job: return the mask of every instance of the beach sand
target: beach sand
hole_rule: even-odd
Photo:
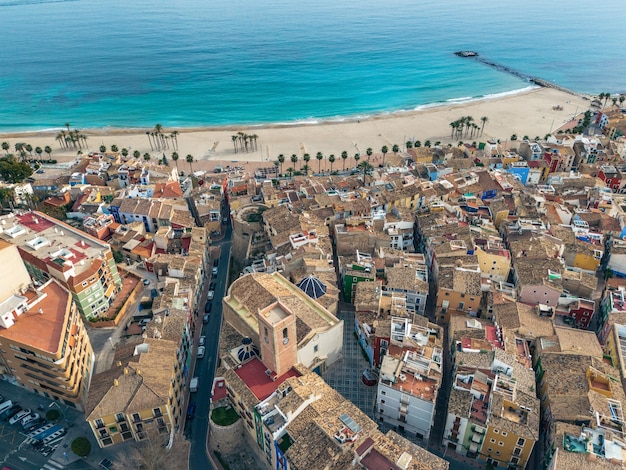
[[[316,152],[321,152],[327,157],[332,153],[337,158],[333,169],[341,169],[341,154],[345,149],[351,157],[359,151],[363,156],[369,146],[378,154],[382,146],[387,145],[390,151],[395,143],[403,150],[406,140],[415,140],[458,144],[459,139],[451,139],[451,128],[449,124],[463,116],[472,116],[476,124],[481,126],[480,118],[486,116],[488,120],[482,135],[460,139],[468,142],[483,141],[493,138],[507,141],[514,133],[521,139],[524,135],[544,137],[548,133],[556,130],[575,115],[589,108],[589,98],[550,88],[536,88],[519,93],[495,98],[433,107],[404,113],[379,115],[365,120],[351,120],[301,125],[265,125],[246,127],[233,126],[218,128],[178,129],[178,151],[180,158],[178,164],[181,170],[189,168],[184,158],[189,153],[195,158],[194,171],[213,169],[216,164],[250,164],[271,166],[279,154],[285,154],[284,170],[293,165],[288,158],[295,153],[300,160],[304,152],[311,155],[310,167],[317,172]],[[153,162],[165,152],[172,166],[171,155],[173,148],[153,152],[145,132],[152,129],[107,129],[80,130],[88,137],[89,150],[97,151],[100,145],[124,147],[152,155]],[[62,150],[55,138],[56,132],[38,133],[0,134],[0,141],[9,141],[12,147],[17,142],[30,143],[33,147],[50,145],[53,149],[52,158],[62,161],[69,161],[76,157],[77,150]],[[231,136],[239,131],[257,135],[257,150],[248,152],[235,152]],[[174,129],[165,127],[162,132],[168,134]],[[350,157],[346,166],[354,165]],[[325,158],[321,166],[329,167]],[[562,109],[554,109],[558,104]]]

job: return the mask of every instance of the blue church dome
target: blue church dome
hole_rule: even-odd
[[[325,284],[316,277],[311,275],[302,279],[297,285],[300,289],[313,299],[317,299],[325,294],[326,294],[327,288]]]

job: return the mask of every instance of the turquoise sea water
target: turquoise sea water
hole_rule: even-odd
[[[177,126],[204,126],[323,120],[395,111],[513,91],[529,86],[527,82],[453,54],[458,49],[473,49],[492,60],[583,93],[626,92],[626,60],[624,50],[623,0],[587,1],[437,0],[325,0],[232,0],[221,2],[206,0],[0,0],[2,31],[0,42],[0,131],[60,128],[68,121],[76,128],[106,127]]]

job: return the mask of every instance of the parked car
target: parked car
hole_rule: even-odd
[[[203,317],[203,323],[206,324],[209,322],[209,315],[207,314],[206,313]]]
[[[210,290],[207,295],[207,300],[213,300],[214,296],[214,291],[212,290]]]
[[[13,425],[14,424],[20,421],[24,418],[30,414],[30,409],[25,409],[20,411],[19,411],[15,414],[9,419],[9,424]]]
[[[9,419],[22,410],[22,407],[16,404],[15,404],[1,413],[0,414],[0,419],[4,421],[8,420]]]
[[[209,288],[209,290],[214,290],[215,288],[215,282],[211,282]]]
[[[142,281],[145,286],[149,286],[150,284],[150,280],[146,279],[143,279]]]
[[[196,405],[195,402],[191,402],[190,404],[189,402],[187,413],[187,419],[191,420],[192,419],[194,418]]]
[[[204,357],[205,351],[205,347],[203,346],[199,346],[197,352],[197,359],[201,359]]]
[[[46,420],[42,418],[38,418],[23,425],[23,428],[25,432],[30,432],[35,430],[45,425],[47,422]]]
[[[213,262],[213,266],[216,267],[219,265],[219,258],[216,258]]]
[[[212,309],[212,303],[213,302],[209,301],[205,304],[205,310],[204,308],[205,313],[210,313]]]
[[[23,426],[34,420],[39,418],[41,416],[37,413],[32,413],[31,411],[31,413],[20,420],[22,426]]]
[[[214,276],[218,274],[218,267],[213,267],[212,270],[212,275]]]
[[[200,346],[204,346],[206,341],[206,336],[202,335],[204,336],[200,336],[199,340],[199,344]]]

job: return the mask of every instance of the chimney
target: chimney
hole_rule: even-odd
[[[128,375],[129,371],[128,368],[124,368],[124,375]]]
[[[42,315],[43,315],[44,312],[42,308],[39,308],[38,311],[39,314]]]
[[[136,371],[136,375],[142,376],[141,375],[141,370],[137,369]]]
[[[117,364],[118,367],[121,367],[122,366],[122,362],[120,361],[118,361]]]
[[[113,384],[116,388],[119,384],[118,380],[116,379],[114,379]]]

